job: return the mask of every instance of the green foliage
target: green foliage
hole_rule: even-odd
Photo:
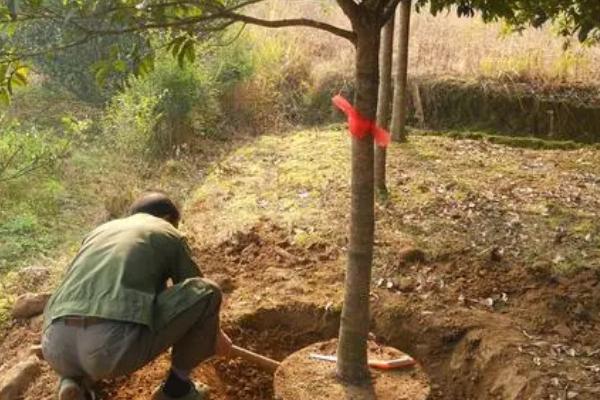
[[[209,65],[203,64],[186,65],[180,68],[172,58],[165,56],[159,58],[153,71],[146,75],[129,79],[127,88],[113,98],[103,123],[107,132],[123,150],[131,151],[153,157],[167,155],[177,146],[189,140],[194,134],[211,135],[215,133],[220,116],[218,97],[219,91]]]
[[[15,87],[23,86],[27,84],[27,79],[29,71],[29,68],[17,62],[3,63],[5,64],[0,63],[0,104],[9,104]]]
[[[71,142],[69,138],[65,138],[57,137],[52,130],[42,131],[33,128],[23,131],[18,124],[10,124],[0,127],[0,183],[20,178],[27,175],[40,172],[46,172],[57,166],[58,162],[65,158],[69,151],[71,146]]]
[[[223,107],[226,114],[230,116],[227,123],[247,131],[261,132],[285,129],[286,125],[310,122],[314,122],[313,111],[322,104],[315,99],[321,95],[317,91],[327,91],[312,75],[311,51],[301,47],[294,38],[262,29],[249,29],[232,45],[224,48],[215,55],[218,65],[216,76],[224,90]],[[331,111],[331,97],[328,92],[324,104],[327,110]]]
[[[130,79],[126,88],[113,98],[104,121],[105,130],[123,150],[128,150],[151,157],[166,156],[178,146],[191,140],[195,137],[222,134],[222,126],[226,124],[230,130],[242,129],[247,132],[254,129],[277,128],[284,117],[294,118],[301,114],[308,77],[308,63],[291,43],[275,35],[258,35],[248,32],[225,46],[219,46],[229,32],[220,37],[214,37],[202,44],[195,43],[193,64],[189,56],[185,56],[186,63],[182,63],[180,55],[187,43],[192,43],[188,36],[181,36],[161,42],[157,38],[154,46],[167,49],[157,53],[153,70]],[[294,63],[284,62],[292,58]]]
[[[153,55],[148,52],[140,51],[137,43],[128,50],[118,48],[119,38],[126,38],[134,33],[142,34],[151,30],[157,30],[166,35],[176,35],[166,47],[182,66],[185,62],[194,63],[198,53],[198,46],[217,32],[222,32],[236,22],[253,23],[271,26],[290,26],[298,24],[283,20],[275,24],[243,14],[248,6],[261,1],[227,0],[200,2],[179,2],[114,0],[110,2],[100,2],[93,0],[62,1],[60,0],[19,2],[18,6],[12,7],[16,2],[4,3],[0,8],[0,65],[28,58],[30,48],[17,48],[7,39],[21,26],[30,24],[29,16],[36,15],[35,25],[61,27],[60,35],[46,35],[50,43],[42,49],[36,48],[34,52],[42,57],[50,57],[60,51],[91,43],[95,40],[112,40],[114,44],[108,54],[102,53],[95,63],[97,76],[101,81],[111,72],[121,74],[131,70],[141,73],[151,70]],[[485,21],[503,20],[516,29],[521,29],[528,25],[539,26],[548,21],[554,21],[561,26],[560,33],[566,36],[577,36],[581,41],[600,37],[600,3],[596,0],[522,0],[502,1],[476,0],[415,0],[418,10],[428,6],[433,15],[453,8],[462,16],[474,16],[478,11]],[[385,10],[385,16],[393,15],[393,9],[384,7],[389,3],[380,0],[372,0],[355,4],[343,2],[338,4],[346,11],[355,8],[353,14],[370,10]],[[303,24],[324,29],[350,39],[354,38],[352,33],[323,24],[305,20]],[[71,57],[76,62],[82,62],[80,57]],[[5,87],[7,82],[0,82]]]
[[[138,66],[140,53],[145,53],[149,50],[140,34],[131,33],[115,36],[97,36],[84,41],[81,45],[56,50],[46,54],[36,55],[30,58],[37,70],[49,79],[49,85],[56,85],[73,93],[80,99],[90,102],[102,102],[108,99],[122,84],[131,69]],[[79,33],[77,29],[56,21],[48,20],[24,24],[19,27],[12,40],[16,48],[31,49],[34,53],[41,49],[46,49],[57,43],[61,43],[71,37],[77,37]],[[91,21],[88,27],[99,27],[102,23]]]
[[[45,251],[50,243],[47,233],[50,229],[47,219],[56,214],[59,208],[58,200],[65,189],[56,177],[59,172],[59,167],[69,153],[72,147],[71,136],[58,137],[54,130],[40,130],[33,128],[25,128],[15,123],[7,123],[0,128],[0,271],[19,263],[20,259],[26,254]]]
[[[12,217],[8,217],[6,221],[0,224],[0,273],[4,272],[20,262],[21,257],[26,254],[37,253],[43,253],[51,243],[46,235],[47,228],[42,225],[37,216],[29,211],[23,211],[23,213]]]
[[[477,0],[416,0],[418,10],[429,4],[431,13],[436,14],[455,7],[459,16],[471,17],[475,15],[475,11],[479,11],[486,22],[502,19],[509,23],[515,30],[520,30],[529,25],[538,27],[549,21],[556,21],[560,26],[560,34],[564,36],[575,36],[582,42],[591,39],[600,39],[600,3],[596,0],[523,0],[501,1]]]
[[[212,69],[214,74],[214,78],[222,88],[229,89],[239,82],[250,78],[256,69],[256,58],[253,54],[253,49],[255,42],[247,39],[247,35],[242,37],[234,41],[227,46],[218,48],[213,54],[211,61],[213,65]]]

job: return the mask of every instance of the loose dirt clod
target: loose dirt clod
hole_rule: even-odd
[[[44,308],[52,293],[27,293],[18,297],[14,303],[11,315],[16,319],[23,319],[30,318],[43,313]]]
[[[213,274],[212,276],[211,274],[211,279],[215,281],[219,286],[224,293],[229,293],[235,290],[235,285],[231,277],[226,274]]]
[[[426,262],[426,257],[425,252],[417,248],[411,247],[406,247],[399,250],[398,256],[399,264],[404,265],[410,265],[418,263]]]
[[[503,248],[495,247],[491,250],[490,255],[490,260],[494,262],[498,262],[502,261],[504,254],[504,250]]]
[[[0,378],[0,400],[10,400],[17,399],[22,394],[38,375],[41,369],[41,365],[35,356],[31,356],[24,361],[19,363],[7,372],[3,378]]]

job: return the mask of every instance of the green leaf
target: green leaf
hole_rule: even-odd
[[[27,77],[29,73],[29,69],[27,66],[21,65],[15,69],[11,76],[12,83],[16,86],[22,86],[26,85],[28,81]]]
[[[127,70],[127,63],[123,60],[119,59],[114,62],[113,65],[114,70],[118,72],[125,73]]]
[[[183,68],[186,61],[186,59],[189,63],[193,63],[195,59],[195,42],[192,38],[188,38],[183,45],[177,55],[177,61],[180,68]]]
[[[24,86],[27,84],[27,80],[26,76],[21,73],[17,72],[13,74],[12,79],[11,79],[13,84],[16,86]]]
[[[108,76],[110,72],[110,64],[105,61],[101,61],[94,65],[93,68],[95,72],[95,79],[97,83],[101,86],[105,83]]]
[[[186,41],[187,37],[187,36],[183,35],[185,36],[180,36],[174,39],[168,44],[167,49],[171,51],[173,57],[177,57],[180,51],[182,44]]]
[[[3,84],[8,77],[7,75],[9,64],[0,64],[0,86]]]
[[[195,43],[194,41],[190,39],[186,44],[183,50],[182,51],[190,64],[193,64],[195,60],[196,55],[195,48]]]
[[[10,103],[11,96],[10,95],[6,88],[0,88],[0,104],[9,105]]]
[[[136,69],[135,74],[135,75],[139,76],[143,76],[146,75],[154,70],[154,61],[155,59],[154,54],[148,54],[142,58],[139,62]]]

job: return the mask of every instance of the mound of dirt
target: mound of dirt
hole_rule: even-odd
[[[428,400],[430,393],[430,387],[428,378],[419,365],[410,368],[388,371],[372,371],[372,375],[370,380],[361,385],[349,385],[339,380],[336,376],[334,363],[314,359],[309,356],[313,353],[324,355],[335,355],[338,343],[336,339],[326,342],[316,343],[293,354],[284,361],[276,372],[274,386],[277,399],[285,400],[326,399],[367,400]],[[368,357],[386,360],[401,358],[404,354],[396,349],[380,346],[374,343],[369,343],[368,352]]]
[[[230,287],[235,288],[227,297],[225,319],[234,319],[262,308],[272,308],[279,305],[297,302],[313,304],[334,305],[341,301],[341,295],[344,272],[344,266],[339,258],[341,251],[337,246],[317,243],[305,248],[295,244],[289,232],[268,220],[263,220],[246,231],[234,233],[220,243],[208,246],[202,246],[191,241],[201,269],[208,276],[225,274],[231,278]]]

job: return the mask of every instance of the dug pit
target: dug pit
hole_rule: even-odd
[[[235,321],[225,322],[225,329],[231,337],[235,344],[277,360],[282,360],[290,354],[314,342],[334,337],[338,332],[339,314],[308,304],[292,304],[271,309],[260,309],[253,313],[242,316]],[[211,400],[264,400],[273,399],[273,376],[240,359],[216,359],[194,371],[193,378],[206,383],[211,386],[213,392]],[[138,400],[147,399],[154,388],[158,386],[169,366],[168,356],[164,355],[152,363],[128,377],[104,383],[100,390],[100,399],[121,399]]]
[[[429,399],[435,400],[468,399],[494,399],[513,400],[538,397],[542,389],[539,377],[525,368],[526,364],[524,357],[515,346],[520,340],[508,321],[492,321],[492,326],[484,327],[476,314],[466,319],[461,327],[451,318],[423,321],[394,309],[375,308],[374,313],[373,330],[377,342],[400,349],[416,356],[431,378],[431,392]],[[295,303],[269,309],[260,309],[229,322],[226,329],[236,344],[277,360],[283,360],[291,354],[313,343],[335,338],[339,327],[339,311],[310,304]],[[225,360],[217,359],[194,371],[194,379],[207,383],[212,387],[214,400],[273,400],[273,376],[240,359]],[[165,355],[129,377],[105,383],[101,388],[100,399],[147,399],[152,390],[159,384],[169,366],[168,356]]]

